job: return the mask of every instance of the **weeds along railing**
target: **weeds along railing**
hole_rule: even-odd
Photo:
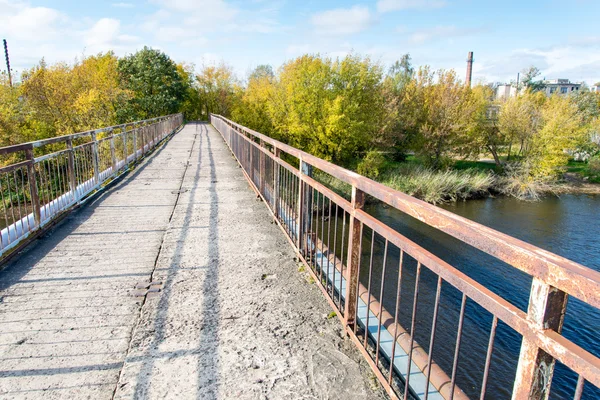
[[[546,399],[550,391],[556,360],[575,375],[572,397],[581,398],[586,380],[589,384],[586,388],[595,390],[600,384],[600,358],[561,335],[568,297],[572,296],[596,309],[600,308],[600,273],[514,238],[409,196],[275,140],[217,115],[211,115],[211,123],[221,133],[253,187],[265,202],[343,323],[347,332],[361,351],[392,398],[453,399],[486,396],[491,369],[502,368],[506,347],[495,335],[501,325],[517,335],[514,378],[505,383],[508,398],[518,399]],[[366,194],[506,263],[530,276],[532,280],[526,312],[364,211]],[[484,336],[480,354],[464,354],[461,347],[466,329],[483,311],[487,315],[477,335]],[[351,186],[351,201],[344,198],[311,177],[313,167]],[[442,328],[441,321],[448,319],[453,310],[439,306],[448,291],[456,302],[455,322]],[[478,381],[459,387],[473,373]],[[438,365],[438,354],[445,352],[449,357]],[[433,299],[424,308],[420,296]],[[470,360],[478,357],[480,362],[475,368]],[[490,398],[499,398],[501,393],[487,393]]]
[[[182,113],[167,116],[32,142],[0,148],[0,155],[2,162],[0,169],[0,198],[2,211],[0,213],[0,257],[5,256],[9,250],[21,243],[34,232],[56,218],[64,211],[83,200],[86,196],[100,188],[105,182],[116,177],[127,170],[129,164],[141,158],[155,147],[159,142],[172,133],[183,123]]]

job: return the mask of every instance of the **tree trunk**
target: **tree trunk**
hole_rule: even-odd
[[[496,166],[501,167],[501,162],[499,158],[498,153],[494,146],[488,145],[487,147],[490,152],[493,156]]]

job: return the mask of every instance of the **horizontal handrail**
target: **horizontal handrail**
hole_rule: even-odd
[[[573,295],[594,308],[600,308],[600,273],[567,259],[407,195],[240,125],[221,116],[211,114],[211,123],[219,130],[254,189],[266,203],[299,255],[338,314],[348,333],[359,348],[392,398],[398,397],[398,385],[393,377],[398,377],[408,389],[414,396],[431,398],[440,395],[445,399],[463,397],[464,393],[457,387],[456,379],[462,330],[467,300],[493,315],[486,352],[481,398],[485,395],[498,321],[503,321],[522,337],[512,398],[544,399],[549,393],[556,359],[579,375],[575,399],[580,397],[586,381],[600,388],[600,359],[561,335],[568,296]],[[528,274],[533,277],[527,313],[502,297],[361,209],[367,194]],[[436,335],[436,324],[442,284],[449,284],[462,294],[452,371],[443,371],[415,340],[414,331],[416,322],[419,275],[422,268],[431,271],[438,279],[429,349],[433,346]],[[411,329],[404,329],[398,318],[401,282],[405,265],[403,253],[417,262]],[[400,251],[397,279],[396,308],[387,312],[383,296],[388,245]],[[310,176],[310,165],[352,186],[352,200],[348,201]],[[384,240],[383,271],[373,271],[374,246],[376,237]],[[298,158],[300,167],[291,166],[279,157],[282,152]],[[373,273],[381,273],[381,286],[378,294],[371,285]],[[368,268],[368,284],[360,281],[361,269]],[[408,365],[398,365],[397,358],[401,352],[401,359],[408,358]],[[380,358],[388,358],[389,367],[381,366]],[[361,265],[361,258],[370,258],[368,265]],[[370,238],[370,250],[363,242]]]
[[[3,224],[0,228],[0,258],[48,223],[58,218],[63,212],[80,203],[85,197],[102,187],[105,182],[115,178],[126,171],[130,163],[141,158],[177,129],[184,122],[182,113],[165,116],[78,133],[0,148],[0,155],[24,152],[24,160],[0,167],[0,220]],[[65,149],[34,156],[34,149],[61,142]],[[74,146],[73,140],[89,136],[89,142]],[[105,132],[111,134],[98,140],[97,134]],[[112,134],[120,128],[121,132]]]
[[[91,130],[65,135],[23,143],[2,147],[0,147],[0,155],[10,154],[15,152],[19,152],[52,144],[64,142],[71,140],[93,135],[94,134],[102,133],[124,128],[131,127],[132,130],[141,126],[141,125],[148,124],[174,117],[181,114],[173,114],[164,116],[117,125]]]
[[[473,221],[465,218],[396,190],[351,171],[288,145],[218,115],[214,115],[244,132],[311,165],[332,176],[423,222],[511,265],[532,276],[538,277],[553,286],[595,307],[600,309],[600,273],[575,262]]]

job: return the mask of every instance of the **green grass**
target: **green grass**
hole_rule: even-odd
[[[476,161],[460,160],[456,160],[453,166],[453,170],[466,170],[491,171],[496,171],[497,167],[495,163]]]
[[[475,169],[453,170],[438,171],[414,164],[402,164],[383,174],[380,178],[381,183],[392,188],[434,204],[487,196],[495,183],[495,178],[493,174]]]
[[[567,165],[567,172],[584,174],[587,170],[588,166],[586,162],[582,161],[577,161],[570,159]]]

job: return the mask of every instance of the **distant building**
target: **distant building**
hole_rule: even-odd
[[[517,92],[517,88],[511,84],[501,84],[496,87],[496,90],[495,95],[496,99],[504,99],[516,96]]]
[[[570,79],[555,79],[551,80],[544,80],[544,90],[546,95],[550,96],[556,93],[564,95],[574,92],[579,91],[582,85],[581,83],[573,83],[568,80]]]
[[[569,79],[554,79],[552,80],[543,80],[543,85],[541,90],[548,96],[550,96],[556,93],[561,95],[565,95],[579,91],[583,84],[570,82]],[[516,85],[512,84],[497,84],[495,90],[495,99],[505,99],[516,96],[519,93],[523,94],[524,88],[522,87],[518,92]],[[591,88],[592,91],[596,91],[600,93],[600,84]]]
[[[590,91],[593,92],[600,93],[600,84],[595,84],[597,85],[594,85],[590,87]]]

